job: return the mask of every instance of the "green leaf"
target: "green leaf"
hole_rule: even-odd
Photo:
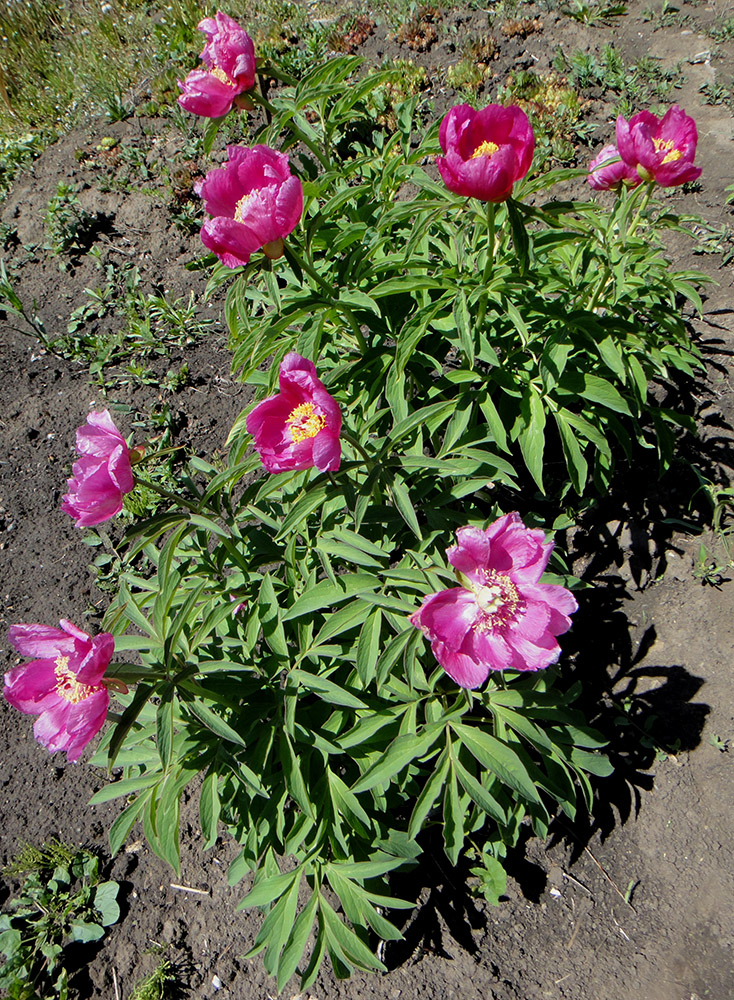
[[[419,734],[405,734],[397,737],[390,745],[381,758],[374,763],[355,783],[351,789],[356,793],[363,792],[385,783],[398,775],[400,771],[416,758],[425,754],[437,739],[443,727],[434,725],[429,727]]]
[[[87,943],[97,941],[103,937],[105,933],[104,927],[96,923],[87,922],[80,919],[73,919],[70,921],[69,940],[73,942]]]
[[[588,464],[583,454],[573,430],[570,424],[565,418],[563,409],[555,410],[554,416],[561,438],[566,463],[573,487],[577,494],[582,495],[586,484],[588,473]]]
[[[204,850],[214,845],[218,834],[218,824],[221,808],[218,786],[218,775],[215,771],[210,769],[203,781],[200,796],[200,819],[202,831],[205,838]]]
[[[452,864],[456,866],[464,841],[464,818],[459,798],[456,776],[452,760],[448,782],[445,788],[443,806],[444,826],[443,830],[445,853]]]
[[[471,773],[463,766],[459,760],[455,759],[453,763],[457,778],[466,792],[475,803],[501,826],[505,826],[507,822],[507,816],[504,810],[497,801]]]
[[[156,742],[162,765],[165,771],[170,766],[172,753],[174,732],[174,718],[176,699],[173,684],[168,684],[161,690],[161,699],[156,712]]]
[[[361,630],[357,647],[356,665],[358,674],[365,688],[373,681],[376,675],[376,667],[378,656],[382,625],[382,614],[379,608],[375,608],[365,621]]]
[[[286,535],[301,526],[313,512],[323,505],[328,493],[329,486],[321,484],[309,489],[293,504],[282,523],[274,541],[279,541]]]
[[[401,479],[395,477],[392,484],[392,493],[395,504],[400,514],[410,529],[419,540],[423,539],[416,512],[410,497],[409,491]]]
[[[529,802],[542,804],[537,790],[520,759],[509,746],[477,727],[472,727],[452,721],[451,727],[467,750],[486,768],[494,774],[504,783]]]
[[[314,674],[302,669],[294,669],[289,672],[288,677],[296,681],[308,690],[312,690],[328,703],[359,709],[366,709],[367,705],[358,697],[328,678],[323,676]]]
[[[328,942],[332,943],[345,958],[359,968],[367,970],[387,971],[385,967],[361,940],[336,914],[323,897],[321,901],[320,912],[322,913]]]
[[[98,884],[94,889],[93,902],[95,908],[100,913],[103,926],[107,927],[117,922],[120,917],[120,909],[117,899],[120,887],[116,881],[107,881]]]
[[[133,778],[123,779],[107,785],[93,794],[89,801],[89,805],[99,805],[119,797],[126,797],[148,788],[158,783],[162,777],[160,772],[148,773]]]
[[[311,819],[316,820],[314,809],[308,794],[301,770],[299,760],[296,756],[290,739],[287,733],[283,730],[280,737],[280,754],[286,781],[286,786],[289,794],[301,808]]]
[[[198,719],[202,724],[221,739],[238,745],[244,748],[248,747],[246,741],[220,716],[199,699],[184,702],[185,709]]]
[[[283,621],[291,620],[337,604],[352,597],[361,592],[375,591],[379,583],[373,575],[364,573],[347,573],[338,577],[336,583],[326,580],[319,583],[307,590],[282,616]]]
[[[441,792],[449,769],[449,753],[446,747],[434,765],[434,771],[426,782],[416,802],[409,822],[408,835],[412,838],[417,837],[429,813]]]
[[[543,482],[543,457],[545,442],[545,425],[546,419],[544,406],[540,396],[534,386],[530,385],[523,397],[521,408],[523,424],[519,434],[518,439],[525,464],[542,493],[545,493]]]
[[[238,910],[254,907],[264,907],[278,899],[290,889],[296,879],[300,879],[300,870],[296,870],[273,876],[267,876],[261,879],[240,902],[237,907]],[[231,880],[228,875],[229,885],[237,884]]]
[[[308,902],[297,918],[289,935],[278,966],[277,977],[277,986],[279,994],[284,989],[290,979],[295,973],[303,954],[311,932],[319,903],[319,896],[318,892],[313,892]]]

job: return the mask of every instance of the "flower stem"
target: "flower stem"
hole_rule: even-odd
[[[159,495],[170,500],[179,506],[189,510],[194,513],[200,514],[200,507],[178,495],[170,492],[157,484],[136,476],[135,481],[136,484],[148,488]]]
[[[487,202],[486,210],[488,245],[487,251],[488,255],[483,275],[483,281],[485,285],[490,280],[493,270],[495,250],[495,213],[496,207],[493,202]]]
[[[332,286],[322,278],[308,258],[305,247],[302,254],[296,253],[292,245],[289,245],[289,253],[306,273],[311,277],[324,293],[330,304],[340,311],[348,323],[355,337],[358,347],[364,355],[367,351],[367,345],[359,325],[350,307],[344,303],[335,295]]]
[[[296,139],[303,143],[313,154],[319,161],[326,170],[330,170],[332,165],[330,160],[326,153],[319,149],[318,145],[303,132],[291,119],[288,123],[288,127]],[[269,102],[265,96],[256,89],[252,89],[248,94],[254,102],[262,107],[272,116],[277,113],[277,109]]]
[[[655,181],[650,181],[633,220],[627,233],[627,239],[631,238],[634,234],[641,220],[642,216],[648,205],[655,185]]]
[[[350,433],[342,428],[340,435],[344,439],[361,455],[370,472],[374,468],[375,464],[374,460],[354,436]]]

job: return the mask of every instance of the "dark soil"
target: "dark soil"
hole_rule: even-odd
[[[668,521],[700,521],[701,494],[693,499],[681,466],[665,483],[639,469],[627,494],[616,494],[569,539],[575,570],[592,583],[573,631],[574,669],[584,682],[595,723],[610,736],[617,772],[599,787],[595,819],[573,827],[557,822],[547,844],[530,839],[510,857],[508,895],[496,909],[469,894],[464,871],[451,871],[438,849],[401,890],[419,902],[404,927],[405,941],[384,948],[389,973],[337,982],[326,966],[309,994],[315,1000],[343,998],[504,1000],[725,1000],[734,996],[734,846],[734,691],[731,582],[705,587],[697,571],[702,540],[712,558],[727,563],[721,539],[706,531],[701,538]],[[33,302],[50,336],[65,332],[71,313],[86,302],[84,289],[101,285],[106,264],[139,268],[141,291],[196,296],[200,315],[219,320],[206,335],[142,362],[150,368],[143,385],[124,361],[99,378],[89,378],[88,364],[47,354],[11,317],[0,318],[0,375],[6,388],[0,400],[0,557],[3,637],[12,622],[54,622],[65,616],[94,632],[108,600],[89,568],[94,553],[58,506],[74,454],[74,433],[91,405],[111,407],[124,434],[165,403],[177,441],[208,457],[224,447],[229,427],[250,396],[231,375],[220,299],[203,303],[204,277],[184,265],[203,253],[199,237],[173,224],[199,165],[184,158],[182,137],[165,121],[135,119],[68,136],[51,148],[18,181],[1,214],[9,277],[30,311]],[[80,998],[128,998],[134,984],[159,961],[149,949],[165,944],[192,996],[264,1000],[276,992],[259,959],[242,960],[257,934],[260,917],[234,909],[244,890],[228,888],[225,871],[236,851],[226,838],[202,852],[195,796],[182,811],[182,872],[180,880],[147,849],[138,830],[110,868],[124,889],[123,917],[99,947],[83,954],[72,981]],[[595,52],[612,40],[627,62],[652,53],[664,68],[679,67],[680,87],[669,96],[698,120],[701,179],[692,192],[670,191],[671,209],[699,214],[715,228],[732,224],[724,188],[731,182],[734,122],[728,106],[703,103],[702,85],[730,85],[734,42],[715,43],[706,32],[722,11],[681,3],[682,23],[660,25],[641,16],[646,3],[633,2],[626,16],[585,26],[557,13],[536,12],[544,24],[525,36],[497,31],[498,54],[485,95],[487,103],[513,68],[550,69],[556,46]],[[105,775],[50,755],[32,739],[31,720],[1,703],[2,864],[25,842],[54,838],[106,848],[106,831],[121,805],[87,806]],[[728,243],[703,256],[688,238],[670,242],[674,265],[699,267],[719,282],[709,287],[703,319],[691,320],[710,367],[689,401],[700,426],[701,442],[687,445],[684,457],[724,484],[731,468],[734,414],[731,266],[721,266]],[[437,37],[425,53],[409,49],[378,26],[358,50],[372,64],[400,55],[430,68],[455,62],[462,41],[488,31],[487,13],[469,11],[436,20]],[[60,181],[82,186],[79,199],[90,223],[81,249],[60,256],[45,249],[44,215]],[[599,124],[593,149],[613,139],[610,96],[597,91],[583,117]],[[90,332],[119,329],[124,319],[113,311],[86,321]],[[164,388],[166,372],[186,362],[191,376],[178,391]],[[120,149],[139,148],[148,170],[132,175]],[[456,101],[454,93],[433,91],[436,113]],[[105,155],[95,149],[105,135],[118,141]],[[4,668],[18,661],[3,639]],[[283,996],[298,995],[296,979]]]

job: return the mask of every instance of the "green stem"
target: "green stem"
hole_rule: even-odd
[[[345,440],[361,455],[370,472],[374,468],[375,464],[374,460],[367,452],[355,437],[352,436],[350,432],[345,431],[343,427],[339,435]]]
[[[311,277],[324,293],[330,304],[340,311],[348,323],[355,337],[358,347],[364,355],[367,351],[367,345],[358,323],[350,307],[335,297],[333,288],[317,271],[307,257],[305,247],[302,254],[297,253],[292,244],[289,244],[289,252],[302,269]]]
[[[332,165],[330,159],[326,153],[319,149],[318,145],[299,128],[291,119],[287,125],[294,137],[304,144],[313,154],[319,161],[326,170],[330,170]],[[246,93],[254,102],[264,108],[271,116],[277,114],[277,110],[256,88]]]
[[[483,281],[486,285],[491,277],[494,263],[495,247],[495,212],[496,208],[495,204],[487,201],[486,212],[488,243],[488,256],[483,275]]]
[[[626,239],[630,239],[634,234],[645,210],[646,210],[648,205],[655,185],[655,181],[650,181],[634,218],[627,233]]]
[[[199,506],[165,489],[159,485],[136,476],[135,479],[136,485],[140,485],[152,490],[152,491],[165,498],[170,500],[179,506],[189,510],[194,513],[199,514],[201,510]]]
[[[652,181],[649,183],[635,215],[626,234],[625,242],[633,236],[649,203],[656,182]],[[612,275],[612,271],[609,265],[605,265],[601,279],[593,296],[588,307],[591,312],[595,310],[602,295],[605,290]]]

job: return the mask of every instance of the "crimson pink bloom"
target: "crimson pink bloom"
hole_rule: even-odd
[[[59,629],[38,624],[17,624],[9,628],[9,643],[22,655],[39,657],[5,673],[3,693],[9,703],[24,713],[39,715],[33,727],[35,738],[51,752],[66,750],[68,761],[77,761],[84,748],[101,728],[105,720],[109,701],[109,693],[102,679],[114,651],[114,640],[111,634],[103,633],[93,638],[67,620],[61,620]]]
[[[533,130],[525,113],[517,106],[503,106],[491,104],[478,112],[465,103],[451,109],[442,121],[439,134],[440,143],[445,156],[437,157],[437,166],[446,186],[455,193],[498,204],[511,196],[514,183],[526,175],[531,165],[535,142]]]
[[[565,587],[538,582],[547,564],[554,544],[546,542],[543,531],[526,528],[516,512],[500,518],[485,530],[469,526],[457,530],[458,544],[447,550],[448,560],[460,573],[463,586],[443,590],[427,597],[409,620],[427,636],[437,660],[455,682],[464,688],[476,688],[486,681],[490,670],[534,671],[548,666],[558,659],[560,648],[554,637],[567,631],[571,624],[569,617],[577,608],[576,600]]]
[[[122,509],[124,495],[134,488],[129,448],[113,422],[108,409],[100,413],[92,412],[87,416],[87,424],[76,431],[76,443],[80,458],[73,466],[73,477],[67,481],[69,492],[63,497],[61,509],[75,518],[78,527],[85,527],[98,524],[110,519]]]
[[[182,92],[178,99],[180,105],[192,113],[209,118],[218,118],[227,114],[240,94],[251,89],[254,85],[256,65],[253,41],[244,29],[234,20],[222,12],[217,12],[214,18],[204,18],[197,27],[207,36],[207,42],[201,54],[205,67],[193,70],[184,82],[178,81],[178,85]]]
[[[196,192],[204,199],[205,209],[212,218],[204,223],[201,232],[202,242],[230,268],[247,264],[252,253],[261,248],[274,260],[282,254],[282,239],[295,228],[301,217],[303,206],[302,182],[290,172],[288,156],[263,145],[252,147],[227,146],[229,159],[223,167],[210,170],[205,179],[195,185]]]
[[[623,161],[636,172],[643,181],[654,181],[661,186],[668,187],[696,180],[703,171],[693,164],[697,142],[697,129],[694,119],[688,116],[677,104],[670,108],[662,119],[647,111],[642,111],[627,121],[619,115],[616,126],[617,145]]]
[[[593,189],[598,190],[618,189],[622,183],[629,187],[634,187],[640,184],[642,180],[635,169],[623,162],[616,145],[610,144],[603,148],[595,158],[589,164],[588,182]]]
[[[279,373],[280,393],[264,400],[253,409],[246,419],[247,431],[254,436],[254,443],[267,470],[274,473],[315,467],[322,471],[339,469],[341,454],[340,434],[342,418],[339,406],[318,378],[314,364],[296,353],[289,353],[282,361]]]

